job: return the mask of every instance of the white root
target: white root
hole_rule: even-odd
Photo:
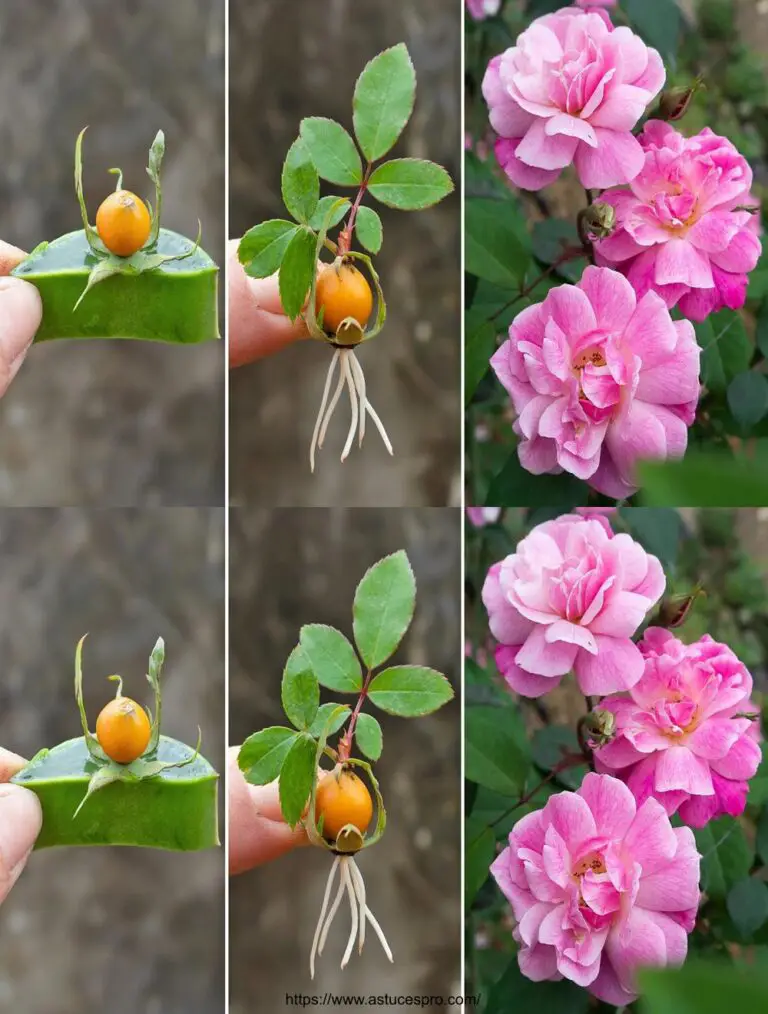
[[[349,396],[351,411],[351,423],[341,456],[341,462],[345,461],[350,453],[356,430],[358,434],[358,443],[361,447],[365,436],[366,414],[370,416],[378,431],[389,454],[393,456],[393,447],[382,422],[367,397],[366,383],[363,370],[353,350],[347,347],[335,350],[326,378],[320,409],[315,423],[310,450],[310,468],[314,472],[316,451],[322,448],[330,422],[346,385]],[[335,390],[329,402],[329,394],[337,363],[339,367],[339,375]]]
[[[327,880],[321,908],[320,914],[313,938],[312,948],[310,958],[310,968],[311,978],[314,979],[315,969],[315,960],[317,952],[317,947],[322,927],[325,917],[331,890],[337,870],[340,864],[340,858],[336,857],[333,863]]]
[[[318,437],[327,401],[331,383],[339,356],[339,352],[337,349],[332,358],[326,378],[323,394],[320,407],[314,428],[310,450],[310,459],[311,471],[314,472],[315,458],[315,452],[318,445]]]
[[[345,375],[343,370],[340,365],[339,377],[337,385],[332,398],[330,402],[320,431],[318,443],[318,448],[322,448],[325,438],[330,420],[332,417],[341,395],[345,384]],[[340,357],[340,362],[343,363],[342,355],[342,351],[336,352]]]
[[[331,926],[345,894],[350,905],[351,921],[350,933],[341,962],[341,969],[345,968],[350,959],[356,939],[358,940],[358,952],[362,953],[365,941],[365,925],[367,919],[376,934],[389,961],[393,963],[393,955],[382,929],[367,904],[365,883],[361,872],[352,856],[347,855],[335,857],[326,885],[320,915],[314,934],[310,959],[310,971],[312,979],[314,979],[316,957],[322,955]],[[339,883],[333,902],[329,909],[328,904],[337,869],[339,873]]]
[[[365,908],[365,913],[368,921],[374,930],[389,961],[393,964],[393,954],[384,934],[378,922],[366,903]],[[363,881],[362,874],[356,864],[352,861],[352,876],[358,878],[358,892]]]
[[[343,875],[343,867],[341,857],[337,857],[341,875],[338,889],[321,934],[318,949],[318,955],[322,955],[330,928],[333,922],[345,892],[345,881]]]
[[[359,935],[358,952],[362,955],[365,939],[366,911],[366,896],[364,880],[353,858],[350,858],[349,863],[352,882],[359,905]]]
[[[353,377],[350,360],[353,354],[343,349],[341,357],[341,368],[346,377],[351,407],[351,423],[347,438],[341,456],[341,462],[345,461],[348,456],[351,449],[358,423],[358,394]]]
[[[341,874],[346,883],[347,893],[350,904],[351,918],[352,922],[350,934],[346,948],[340,965],[341,969],[345,968],[350,958],[358,932],[358,914],[357,899],[349,867],[350,860],[345,856],[341,861]]]
[[[372,420],[376,426],[389,454],[393,456],[393,448],[386,431],[378,415],[374,409],[370,401],[366,400],[366,409]],[[356,357],[352,356],[352,367],[357,373],[358,387],[365,384],[362,367]]]
[[[349,353],[351,373],[359,398],[359,407],[360,411],[359,420],[359,439],[358,446],[361,447],[365,434],[366,407],[367,403],[366,398],[366,386],[364,373],[353,351]]]

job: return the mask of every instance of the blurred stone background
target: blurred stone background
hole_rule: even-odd
[[[4,666],[0,682],[0,745],[26,756],[81,733],[73,689],[73,651],[83,632],[90,631],[84,650],[84,681],[87,710],[93,727],[99,711],[115,692],[103,677],[118,671],[126,680],[125,693],[148,705],[152,694],[145,678],[148,655],[160,633],[165,640],[163,732],[193,744],[200,724],[203,753],[219,772],[223,767],[224,693],[223,630],[223,509],[190,508],[93,511],[66,509],[0,510],[0,648]],[[47,850],[32,854],[27,868],[0,911],[0,1010],[39,1014],[223,1014],[224,849],[189,854],[115,847]]]
[[[287,994],[423,994],[444,996],[460,994],[460,711],[456,701],[430,717],[408,720],[377,713],[384,730],[384,753],[376,767],[389,820],[383,839],[359,858],[371,906],[393,948],[395,963],[390,965],[373,934],[368,935],[362,958],[355,953],[343,973],[339,966],[349,929],[348,913],[341,911],[312,982],[307,964],[329,865],[329,854],[318,849],[304,848],[270,865],[231,879],[230,913],[231,1014],[284,1009]],[[266,510],[242,507],[231,512],[231,569],[230,742],[239,743],[257,729],[284,722],[280,701],[282,669],[304,622],[332,623],[351,637],[351,609],[355,587],[367,568],[384,555],[405,547],[417,578],[416,618],[394,661],[427,664],[443,671],[458,689],[462,646],[460,626],[460,511],[449,509],[298,509]],[[328,1011],[350,1009],[329,1005]],[[325,690],[321,700],[334,698]]]
[[[148,148],[158,128],[165,130],[163,225],[193,237],[201,218],[204,249],[221,265],[224,233],[224,0],[121,0],[4,0],[0,8],[0,106],[2,239],[26,249],[81,226],[73,182],[73,152],[78,131],[89,124],[84,147],[84,183],[92,222],[100,202],[115,186],[106,169],[117,164],[125,170],[125,185],[145,197],[152,189],[145,171]],[[0,505],[45,505],[222,504],[223,495],[224,342],[182,348],[130,341],[59,341],[34,347],[0,407]]]
[[[320,342],[303,343],[268,360],[235,370],[231,379],[231,492],[233,504],[384,506],[457,504],[459,493],[460,427],[460,292],[459,195],[455,194],[433,209],[407,214],[378,206],[384,225],[384,247],[376,261],[389,307],[386,329],[360,354],[372,402],[388,428],[396,454],[391,460],[372,426],[361,453],[356,447],[343,467],[338,459],[350,420],[347,406],[335,418],[313,477],[308,468],[308,449],[330,355]],[[386,47],[405,40],[416,67],[418,85],[415,112],[392,156],[428,157],[445,165],[458,185],[460,166],[460,58],[462,17],[458,0],[420,0],[417,4],[380,0],[331,0],[298,6],[281,0],[230,0],[230,236],[238,236],[262,220],[286,216],[280,193],[281,164],[304,115],[329,116],[351,129],[351,102],[354,82],[367,61]]]

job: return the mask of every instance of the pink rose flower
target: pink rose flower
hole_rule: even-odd
[[[517,924],[514,934],[520,945],[518,960],[522,974],[535,981],[568,978],[610,1005],[622,1007],[636,999],[635,972],[641,966],[682,965],[687,953],[687,935],[693,928],[698,907],[700,858],[690,827],[673,828],[662,806],[653,798],[638,806],[625,784],[610,776],[588,773],[577,792],[562,792],[550,797],[543,809],[525,815],[510,832],[509,844],[491,866],[491,872],[512,907]]]
[[[699,322],[723,307],[737,309],[744,305],[749,274],[760,257],[759,218],[740,208],[758,205],[750,193],[753,171],[731,142],[706,128],[692,138],[686,138],[667,123],[651,119],[639,139],[644,152],[644,167],[628,188],[603,193],[599,200],[614,205],[618,225],[611,236],[595,244],[600,263],[621,267],[640,297],[651,289],[661,294],[669,308],[678,305],[683,315]]]
[[[474,527],[483,527],[486,525],[494,523],[498,520],[501,514],[501,507],[467,507],[466,512],[469,520]]]
[[[543,302],[524,309],[510,325],[509,338],[490,359],[497,376],[510,395],[517,415],[513,428],[521,439],[517,449],[522,466],[534,474],[571,472],[605,495],[619,499],[636,492],[634,471],[637,460],[683,457],[687,443],[687,430],[693,421],[699,394],[699,348],[690,321],[673,321],[663,299],[651,291],[638,300],[631,285],[620,273],[604,268],[588,267],[577,286],[564,285],[551,290]]]
[[[627,27],[613,28],[605,12],[587,12],[572,7],[536,19],[517,39],[515,46],[490,61],[483,82],[483,94],[489,107],[491,124],[499,136],[496,145],[497,160],[515,185],[534,191],[551,184],[570,163],[574,161],[582,186],[601,189],[631,181],[643,168],[643,150],[631,131],[666,80],[661,57]]]
[[[497,14],[501,5],[501,0],[466,0],[466,8],[474,20],[483,20],[488,17]]]
[[[496,649],[496,664],[512,690],[526,697],[538,697],[556,687],[564,675],[573,669],[583,693],[602,695],[633,686],[643,673],[644,659],[631,638],[664,591],[665,579],[660,562],[627,534],[613,535],[606,518],[586,519],[573,515],[565,515],[536,527],[517,545],[515,553],[490,568],[482,592],[492,634],[499,643]]]
[[[600,769],[623,778],[639,803],[652,796],[661,802],[669,816],[678,811],[683,822],[700,828],[714,818],[726,814],[738,817],[745,807],[749,779],[753,777],[760,762],[759,723],[741,716],[758,712],[750,700],[753,678],[731,650],[706,635],[693,645],[685,645],[664,628],[648,628],[639,647],[646,661],[643,677],[625,694],[608,697],[600,703],[600,708],[612,711],[616,717],[616,738],[594,753]]]

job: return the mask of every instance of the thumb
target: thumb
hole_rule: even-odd
[[[20,875],[42,825],[42,815],[39,801],[35,794],[17,785],[3,784],[0,787],[0,903],[2,903]]]
[[[20,367],[42,319],[42,305],[40,295],[37,289],[29,283],[13,277],[0,277],[0,397],[4,394]]]

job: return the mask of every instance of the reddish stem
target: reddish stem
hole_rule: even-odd
[[[356,705],[351,715],[345,732],[338,744],[338,763],[344,763],[349,759],[351,752],[352,744],[356,723],[361,711],[367,695],[369,685],[372,678],[372,672],[368,671]]]
[[[345,225],[338,237],[338,252],[339,256],[343,256],[347,254],[351,247],[352,235],[358,211],[360,207],[366,191],[372,168],[370,162],[366,168],[363,180],[360,186],[354,202],[351,208]]]

